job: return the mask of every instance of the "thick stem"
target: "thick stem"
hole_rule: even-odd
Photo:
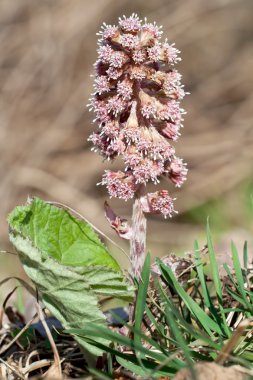
[[[144,185],[142,185],[136,195],[135,201],[133,206],[132,223],[132,237],[130,243],[131,272],[131,275],[136,277],[139,281],[142,268],[145,260],[146,250],[146,219],[141,206],[140,197],[144,191]]]

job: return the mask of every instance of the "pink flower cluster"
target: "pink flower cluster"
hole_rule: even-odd
[[[98,59],[95,64],[96,74],[94,84],[95,90],[89,106],[93,109],[96,115],[95,121],[99,124],[99,129],[88,138],[94,145],[93,150],[98,151],[105,159],[112,160],[119,156],[123,159],[125,166],[125,171],[114,172],[107,170],[103,176],[101,184],[106,185],[110,196],[127,200],[134,197],[140,186],[146,185],[150,180],[157,184],[162,176],[169,178],[175,186],[180,187],[186,179],[187,171],[186,166],[183,161],[175,156],[175,150],[170,142],[178,139],[182,125],[184,111],[180,106],[180,101],[185,94],[181,81],[181,76],[173,66],[180,60],[178,56],[179,51],[171,43],[161,41],[162,29],[154,23],[142,22],[135,13],[128,17],[119,18],[119,26],[103,25],[99,37]],[[143,212],[162,213],[165,217],[170,216],[174,213],[173,200],[166,190],[142,195]]]

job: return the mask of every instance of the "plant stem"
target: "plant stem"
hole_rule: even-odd
[[[135,201],[133,206],[132,221],[132,237],[130,243],[130,252],[131,266],[130,271],[132,276],[140,280],[140,276],[143,265],[145,260],[146,250],[146,225],[147,225],[145,216],[142,209],[140,198],[143,194],[145,189],[145,185],[141,185],[136,195]]]

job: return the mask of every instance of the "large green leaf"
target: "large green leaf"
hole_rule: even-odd
[[[110,268],[119,272],[121,271],[115,259],[110,256],[107,250],[89,224],[72,216],[67,210],[53,206],[52,204],[45,202],[38,198],[34,198],[25,206],[20,206],[16,207],[9,217],[9,223],[11,228],[25,237],[29,238],[36,247],[41,251],[44,256],[51,256],[64,265],[81,266],[105,265]]]
[[[105,318],[99,306],[99,299],[103,296],[112,296],[118,299],[130,301],[134,292],[125,284],[121,268],[107,250],[91,227],[85,222],[74,217],[64,209],[56,207],[37,198],[33,198],[26,206],[17,207],[9,216],[10,234],[10,240],[16,248],[25,270],[28,275],[36,285],[47,308],[61,321],[65,328],[84,328],[90,323],[105,324]],[[93,353],[98,354],[99,350],[89,344],[85,338],[79,338],[79,342],[87,349]],[[105,338],[99,340],[105,344]]]

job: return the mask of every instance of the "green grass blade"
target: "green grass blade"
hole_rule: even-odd
[[[200,282],[204,300],[205,305],[213,316],[218,324],[220,325],[221,321],[216,309],[212,302],[209,290],[208,289],[207,284],[205,278],[203,263],[201,259],[199,247],[197,242],[196,240],[194,244],[196,259],[196,268],[198,276],[198,278]]]
[[[219,325],[208,316],[202,309],[188,294],[179,283],[175,277],[170,267],[164,265],[159,259],[159,263],[161,271],[164,276],[168,281],[173,283],[175,290],[182,299],[189,310],[195,317],[210,336],[214,338],[213,333],[214,332],[222,335],[222,331]]]
[[[206,284],[204,271],[203,264],[201,259],[199,246],[197,241],[195,240],[194,244],[195,256],[196,257],[195,261],[198,278],[200,282],[202,288],[203,296],[205,303],[205,304],[210,310],[211,304],[212,306],[211,299],[211,298]]]
[[[245,241],[244,244],[243,251],[243,255],[244,269],[247,270],[248,268],[248,250],[247,241]]]
[[[238,285],[238,288],[241,295],[244,300],[245,304],[246,305],[248,310],[252,312],[253,309],[252,306],[249,301],[247,295],[245,291],[244,280],[243,276],[239,259],[237,250],[235,245],[233,241],[231,245],[233,263],[234,267],[235,274]]]
[[[207,241],[209,257],[212,274],[215,289],[219,305],[221,316],[223,323],[221,327],[223,331],[227,337],[230,337],[232,333],[228,325],[227,326],[226,317],[223,309],[222,294],[222,286],[219,273],[218,266],[213,246],[211,236],[209,224],[209,222],[207,222]]]
[[[111,377],[112,376],[113,370],[113,359],[111,354],[109,352],[108,355],[108,360],[107,358],[108,363],[107,365],[108,369],[108,373]]]
[[[106,327],[100,325],[92,324],[88,324],[85,329],[74,329],[64,330],[68,333],[71,333],[79,336],[95,338],[103,336],[104,338],[119,344],[130,348],[134,350],[138,350],[142,354],[146,356],[150,357],[158,361],[163,361],[167,357],[165,354],[146,349],[142,344],[138,344],[131,339],[127,337],[113,331]]]
[[[159,334],[159,337],[166,339],[168,339],[168,338],[164,333],[164,327],[163,325],[158,323],[151,311],[148,307],[149,306],[146,306],[145,311],[147,316],[156,329],[156,330]]]
[[[215,254],[212,242],[209,224],[207,221],[207,241],[209,256],[212,273],[213,279],[214,284],[219,304],[222,304],[222,284],[221,284],[219,272]]]
[[[246,311],[242,308],[235,308],[237,307],[233,308],[234,307],[230,308],[224,308],[224,312],[227,314],[231,312],[236,312],[243,313]]]
[[[122,325],[127,327],[129,331],[133,332],[132,333],[140,336],[140,339],[148,343],[150,346],[156,348],[158,352],[159,351],[165,355],[167,355],[167,353],[166,348],[163,347],[159,345],[159,343],[155,340],[149,337],[146,333],[142,332],[142,330],[137,330],[135,327],[128,324],[123,320],[117,316],[118,321],[122,324]]]
[[[225,263],[223,266],[231,282],[238,293],[238,294],[233,291],[229,288],[228,287],[226,288],[229,293],[234,296],[236,296],[236,300],[241,303],[245,308],[246,306],[244,300],[243,296],[242,298],[241,295],[240,290],[238,285],[235,281],[233,276],[227,264]]]
[[[225,263],[224,262],[223,266],[230,280],[235,288],[239,291],[238,287],[229,268],[227,264]]]
[[[229,294],[238,302],[242,305],[244,306],[244,311],[243,311],[245,314],[245,310],[246,306],[244,302],[244,299],[230,289],[227,289],[228,294]],[[251,315],[250,313],[245,315],[248,317],[252,316]]]
[[[175,317],[178,321],[178,323],[185,331],[187,333],[191,334],[192,338],[204,342],[206,345],[211,347],[218,351],[220,350],[222,346],[211,339],[210,339],[208,335],[206,335],[196,328],[195,328],[190,324],[186,322],[184,318],[180,313],[178,309],[169,298],[166,294],[162,286],[159,283],[159,289],[161,297],[168,306]]]
[[[227,264],[224,264],[223,266],[229,278],[237,292],[237,293],[229,288],[228,287],[226,288],[228,293],[238,302],[244,307],[243,313],[244,312],[247,318],[250,318],[251,316],[251,311],[247,311],[248,307],[248,298],[246,303],[245,301],[245,299],[242,295],[239,286],[235,281],[233,276]],[[248,291],[244,289],[244,291],[249,297],[251,301],[252,303],[253,301],[253,299],[252,292],[248,292]]]
[[[244,265],[243,272],[244,283],[249,287],[249,283],[247,273],[248,275],[248,248],[247,241],[244,242],[243,251],[243,261]]]
[[[110,376],[109,376],[106,374],[96,369],[90,368],[89,367],[89,372],[93,375],[99,380],[111,380],[114,378]]]
[[[118,363],[128,370],[131,371],[137,375],[145,378],[145,380],[148,376],[148,372],[152,372],[152,379],[155,378],[161,379],[163,377],[173,377],[177,371],[178,370],[182,368],[183,368],[183,362],[181,367],[176,370],[173,366],[166,365],[162,368],[164,369],[156,370],[159,364],[157,363],[144,361],[145,365],[145,371],[135,363],[132,361],[117,357],[117,359]]]
[[[143,377],[147,377],[150,378],[151,371],[148,369],[144,367],[144,368],[133,362],[122,358],[120,357],[116,357],[118,363],[124,368],[132,372],[136,375]],[[154,377],[155,376],[151,377],[154,378]]]
[[[148,253],[144,263],[141,275],[141,278],[138,285],[138,289],[135,308],[135,328],[137,331],[141,331],[141,327],[143,319],[143,315],[145,310],[147,294],[149,284],[150,270],[150,253]],[[134,343],[138,345],[141,344],[141,336],[137,334],[134,334]]]
[[[173,314],[169,309],[167,306],[167,314],[166,312],[167,318],[167,322],[170,327],[172,332],[174,336],[178,347],[183,353],[185,357],[186,362],[189,368],[193,378],[194,379],[196,378],[196,374],[194,370],[193,363],[191,356],[191,351],[185,341],[180,331],[174,318]]]
[[[146,348],[142,347],[142,346],[137,348],[149,359],[143,359],[141,367],[136,355],[130,355],[116,350],[111,347],[104,345],[97,341],[95,337],[96,333],[92,333],[94,340],[90,339],[88,344],[92,344],[100,350],[114,356],[118,359],[121,359],[129,361],[133,363],[139,367],[140,371],[145,371],[146,367],[147,368],[152,371],[161,363],[170,363],[169,368],[166,364],[163,369],[170,372],[170,373],[174,373],[183,367],[184,365],[183,361],[175,357],[170,353],[166,350],[166,355],[159,355],[158,353]],[[115,338],[115,334],[109,339],[117,343],[117,339],[113,339]],[[92,330],[96,328],[96,326],[92,326],[91,329]],[[127,338],[130,342],[134,342],[131,339]],[[103,334],[103,332],[99,332],[99,334]],[[130,347],[129,343],[127,346]],[[107,330],[111,331],[110,329]]]

